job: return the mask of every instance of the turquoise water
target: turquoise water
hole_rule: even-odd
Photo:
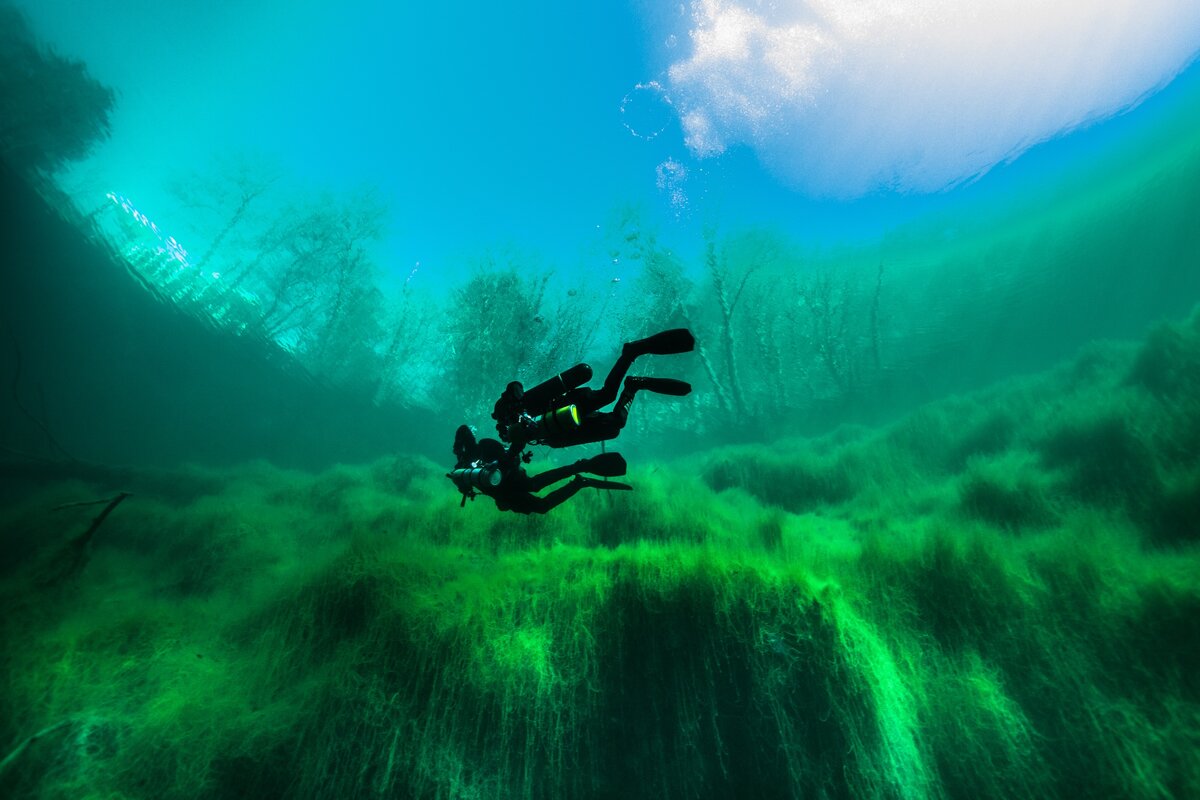
[[[1200,400],[1200,70],[1200,13],[1186,4],[1137,5],[735,3],[392,7],[376,3],[42,3],[0,4],[0,152],[5,195],[0,344],[0,794],[16,797],[1191,797],[1200,792]],[[686,397],[639,392],[620,436],[602,448],[626,457],[630,492],[585,489],[543,516],[503,513],[486,495],[466,501],[446,477],[459,424],[493,436],[492,404],[512,379],[531,386],[582,360],[602,379],[627,341],[684,326],[696,335],[694,351],[638,357],[631,374],[689,381]],[[529,448],[531,474],[602,453],[597,445]]]

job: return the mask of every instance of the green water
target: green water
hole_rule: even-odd
[[[893,426],[707,452],[689,459],[638,464],[628,476],[638,491],[618,498],[590,492],[542,519],[497,515],[484,498],[460,510],[434,462],[403,456],[311,474],[258,466],[123,475],[120,485],[135,492],[97,532],[84,569],[71,571],[67,539],[85,530],[97,507],[51,510],[64,503],[113,492],[101,481],[42,485],[6,507],[3,532],[14,559],[6,561],[4,741],[45,732],[7,762],[1,779],[14,796],[215,796],[588,797],[611,796],[1043,797],[1185,797],[1198,787],[1200,587],[1195,541],[1200,485],[1193,446],[1200,431],[1200,316],[1134,346],[1098,346],[1052,372],[933,404]]]
[[[151,155],[123,173],[165,216],[87,174],[121,175],[123,145],[83,161],[109,134],[120,140],[120,97],[76,81],[77,94],[0,93],[27,127],[0,130],[0,180],[6,197],[0,253],[0,796],[18,798],[1186,798],[1200,795],[1200,146],[1200,73],[1193,67],[1158,98],[932,199],[883,197],[803,209],[838,217],[835,233],[762,204],[665,214],[632,188],[583,233],[548,215],[504,239],[474,210],[423,231],[433,241],[472,231],[422,268],[385,231],[386,191],[327,186],[257,156],[188,166],[187,203],[171,206]],[[614,449],[626,455],[633,492],[584,491],[543,517],[502,513],[486,496],[466,502],[446,478],[456,426],[492,433],[491,406],[510,379],[531,384],[584,360],[602,377],[624,342],[675,326],[693,330],[695,352],[638,359],[634,373],[691,381],[683,398],[640,393]],[[553,185],[541,163],[494,205],[518,215]],[[44,95],[83,110],[77,139],[32,112]],[[531,474],[600,452],[598,446],[534,451]],[[11,67],[23,30],[0,2],[0,63]],[[627,176],[628,158],[579,168]],[[316,173],[351,169],[333,149]]]

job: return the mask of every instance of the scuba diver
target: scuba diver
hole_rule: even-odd
[[[453,450],[456,460],[456,467],[447,475],[463,494],[462,505],[480,493],[492,497],[499,510],[528,514],[543,514],[569,499],[583,488],[592,487],[613,490],[631,490],[632,486],[622,483],[596,479],[580,474],[585,472],[604,477],[617,477],[626,474],[626,462],[620,454],[613,452],[599,455],[529,476],[520,464],[529,462],[529,455],[522,452],[525,444],[514,444],[506,448],[497,440],[487,438],[477,441],[469,426],[461,425],[456,432]],[[572,476],[572,481],[542,497],[535,493],[548,486]]]
[[[463,495],[462,505],[479,494],[491,496],[500,510],[544,514],[587,487],[631,491],[627,484],[593,478],[580,473],[588,473],[606,478],[626,475],[626,462],[619,453],[604,453],[531,476],[521,467],[533,457],[524,450],[528,444],[543,444],[556,448],[615,439],[627,422],[630,405],[640,389],[673,396],[689,395],[692,385],[677,379],[625,376],[639,355],[667,355],[693,351],[696,342],[690,331],[681,328],[664,331],[623,345],[621,354],[599,390],[583,386],[594,374],[587,363],[581,363],[526,391],[520,382],[511,381],[496,403],[492,414],[501,441],[487,438],[477,441],[471,429],[464,424],[457,429],[453,450],[457,465],[448,475]],[[535,493],[570,476],[573,480],[542,497]],[[599,410],[616,400],[612,411]]]
[[[636,393],[641,390],[674,396],[685,396],[691,392],[691,384],[677,379],[625,376],[636,358],[643,355],[669,355],[692,351],[696,343],[690,330],[681,328],[663,331],[646,338],[624,344],[621,354],[599,390],[583,386],[593,375],[590,365],[581,363],[528,390],[515,380],[509,384],[494,406],[493,416],[501,440],[520,450],[526,443],[541,444],[556,448],[610,440],[617,437],[627,421],[630,406]],[[599,410],[615,400],[617,405],[607,413]]]

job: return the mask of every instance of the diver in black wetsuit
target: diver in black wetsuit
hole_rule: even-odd
[[[613,490],[632,490],[630,486],[622,483],[595,479],[579,474],[585,472],[605,477],[616,477],[626,474],[626,462],[619,453],[606,453],[529,476],[521,465],[529,459],[522,454],[524,443],[514,444],[506,448],[497,440],[485,438],[477,442],[470,428],[464,424],[457,429],[453,449],[456,459],[456,468],[447,475],[463,494],[463,503],[480,493],[493,498],[499,510],[527,514],[543,514],[569,499],[583,488],[592,487]],[[542,497],[534,493],[572,475],[572,481]]]
[[[642,355],[666,355],[688,352],[694,349],[695,341],[690,331],[681,328],[668,330],[624,345],[620,356],[599,390],[583,386],[593,375],[589,365],[581,363],[526,391],[519,381],[510,383],[495,405],[493,414],[501,440],[522,448],[525,443],[541,443],[555,448],[609,440],[617,437],[627,421],[629,408],[637,391],[644,390],[675,396],[685,396],[691,392],[691,385],[683,381],[665,378],[625,377],[635,359]],[[616,404],[609,413],[598,410],[615,400]]]

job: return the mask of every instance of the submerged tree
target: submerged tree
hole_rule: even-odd
[[[747,401],[746,376],[762,376],[767,365],[759,364],[743,370],[748,355],[746,344],[756,344],[760,331],[753,321],[748,321],[745,313],[747,290],[755,276],[778,257],[776,238],[754,231],[719,243],[713,230],[706,232],[705,265],[708,280],[694,310],[688,312],[702,332],[698,344],[701,360],[712,383],[720,408],[735,420],[746,420],[753,409]],[[775,292],[763,290],[750,305],[759,320],[764,313],[777,314],[783,311]]]
[[[345,335],[347,317],[355,312],[355,302],[375,285],[375,267],[367,249],[383,235],[384,207],[372,193],[364,191],[339,200],[328,193],[296,203],[284,210],[258,238],[256,249],[261,255],[251,267],[260,286],[268,295],[263,314],[267,333],[320,362],[329,355],[333,337]]]
[[[361,190],[346,198],[336,207],[334,245],[328,278],[330,290],[316,352],[316,358],[327,365],[342,365],[348,349],[373,350],[375,345],[382,337],[379,322],[384,300],[378,288],[377,269],[368,252],[370,245],[382,238],[385,228],[386,207],[373,190]]]
[[[219,269],[228,276],[237,259],[232,257],[221,258],[222,250],[230,236],[254,227],[253,212],[259,209],[266,195],[282,178],[282,169],[265,155],[239,153],[216,156],[210,168],[181,175],[171,182],[169,188],[187,210],[199,218],[192,223],[196,227],[205,227],[210,238],[206,248],[192,254],[191,262],[197,267],[211,268],[214,257],[221,262]]]
[[[699,359],[713,387],[707,404],[714,423],[743,435],[763,434],[766,426],[778,433],[781,425],[804,425],[805,409],[857,406],[870,400],[869,392],[883,372],[881,341],[885,340],[888,315],[883,307],[884,268],[871,269],[849,262],[813,267],[815,259],[804,257],[793,243],[774,232],[757,230],[718,238],[709,231],[704,261],[706,279],[687,306],[690,324],[696,333]]]
[[[629,286],[624,293],[616,317],[617,333],[622,341],[640,338],[662,329],[688,326],[686,303],[694,288],[691,280],[686,277],[683,262],[659,241],[655,230],[644,224],[639,209],[626,207],[619,213],[615,227],[618,239],[610,244],[609,255],[616,266],[625,265],[624,273]]]
[[[406,405],[432,405],[433,386],[442,371],[438,325],[441,311],[433,298],[413,287],[410,275],[399,295],[386,302],[382,317],[385,334],[376,378],[375,403],[394,400]]]
[[[510,380],[528,380],[540,366],[545,330],[541,309],[549,275],[530,277],[511,264],[500,266],[494,256],[488,259],[466,284],[455,291],[447,311],[444,330],[449,345],[441,391],[446,401],[477,414],[485,410]]]
[[[377,387],[382,358],[381,347],[385,338],[384,319],[386,304],[384,296],[373,282],[355,280],[345,288],[341,308],[335,316],[331,314],[318,342],[310,365],[322,375],[339,383],[373,387]]]
[[[37,44],[25,17],[11,4],[0,2],[0,155],[14,167],[30,172],[54,172],[70,161],[81,159],[110,134],[110,115],[115,97],[113,91],[92,78],[81,61],[64,58]]]

